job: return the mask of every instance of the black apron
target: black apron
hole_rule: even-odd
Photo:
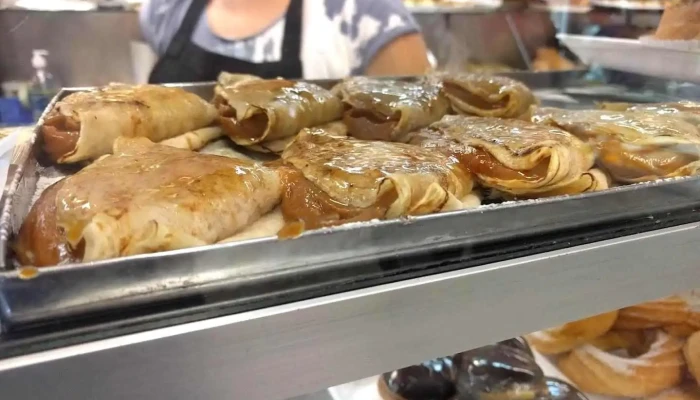
[[[180,27],[168,47],[165,53],[158,61],[153,69],[149,78],[149,83],[159,83],[212,81],[216,79],[220,72],[224,71],[232,73],[251,74],[270,79],[280,77],[291,79],[302,78],[303,72],[300,57],[302,12],[302,0],[291,0],[286,15],[285,27],[282,45],[282,56],[280,62],[254,63],[225,56],[207,51],[193,43],[191,38],[197,23],[207,4],[207,0],[192,0],[187,12]]]

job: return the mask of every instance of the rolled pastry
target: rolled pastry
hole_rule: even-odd
[[[112,85],[92,91],[73,93],[57,103],[47,115],[40,127],[45,150],[51,159],[63,164],[95,159],[103,155],[111,153],[114,141],[119,137],[144,137],[156,142],[171,138],[184,133],[208,126],[216,117],[216,111],[214,107],[196,95],[177,88],[152,85]]]
[[[483,186],[516,196],[535,197],[550,193],[573,194],[577,190],[583,191],[603,186],[595,174],[589,172],[594,162],[594,154],[590,147],[572,135],[562,130],[545,127],[520,120],[459,116],[447,115],[442,120],[408,136],[408,143],[431,149],[435,149],[456,158],[471,171]]]
[[[606,102],[599,104],[599,109],[611,111],[631,111],[644,112],[662,115],[670,115],[684,119],[684,120],[697,126],[700,126],[700,103],[683,100],[685,101],[661,103],[646,103],[642,104]]]
[[[615,329],[646,329],[660,327],[667,325],[679,324],[687,321],[689,316],[690,311],[687,301],[679,296],[673,296],[651,302],[647,302],[624,308],[620,310],[618,318],[615,323]]]
[[[284,165],[282,174],[286,189],[282,201],[282,210],[288,222],[298,222],[306,229],[332,225],[348,222],[416,215],[465,208],[460,199],[465,198],[472,191],[472,180],[470,174],[455,161],[439,153],[400,143],[362,141],[349,138],[334,137],[313,129],[303,130],[281,155]]]
[[[525,337],[533,348],[543,354],[557,354],[566,352],[603,335],[611,329],[618,315],[617,310],[568,323],[558,327],[548,329],[530,334]]]
[[[683,353],[690,373],[695,381],[700,385],[700,331],[696,332],[689,337],[683,349]]]
[[[658,331],[652,333],[651,343],[642,355],[628,357],[604,351],[590,344],[584,345],[575,349],[558,362],[559,369],[581,390],[588,393],[612,396],[635,397],[645,397],[652,396],[680,384],[684,363],[682,351],[683,343],[677,339]]]
[[[434,79],[423,79],[416,81],[384,80],[361,77],[353,77],[337,85],[333,90],[342,99],[345,109],[343,116],[343,120],[348,127],[349,135],[359,139],[393,141],[398,141],[403,134],[426,126],[438,120],[449,111],[449,102],[442,92],[440,82]]]
[[[570,110],[542,108],[533,117],[533,121],[561,128],[594,145],[599,151],[598,162],[617,181],[629,183],[647,181],[667,177],[687,176],[696,174],[700,166],[700,127],[677,116],[638,111]]]
[[[57,202],[57,194],[65,182],[64,178],[44,190],[31,209],[20,228],[17,239],[13,246],[18,260],[22,266],[44,267],[68,263],[76,260],[79,256],[79,249],[72,251],[68,245],[64,232],[58,227],[56,218]]]
[[[235,87],[246,82],[263,79],[255,75],[245,74],[241,74],[225,72],[221,72],[217,78],[217,83],[214,89],[215,95],[219,95],[223,93],[224,88],[229,87]]]
[[[188,132],[170,139],[167,139],[159,143],[160,144],[185,150],[196,151],[204,147],[209,143],[219,138],[223,135],[223,131],[219,126],[214,126],[195,130],[197,131]]]
[[[696,383],[685,383],[678,386],[664,391],[648,399],[650,400],[700,400],[700,390]]]
[[[211,244],[233,235],[269,211],[279,202],[281,191],[280,179],[276,171],[252,162],[202,154],[152,143],[146,139],[119,138],[115,143],[114,154],[101,158],[74,175],[66,178],[57,193],[56,225],[64,232],[71,249],[84,249],[82,261],[90,261]]]
[[[538,102],[533,94],[523,83],[510,78],[492,75],[463,73],[448,73],[442,72],[434,74],[434,77],[442,81],[444,91],[454,111],[458,113],[486,117],[511,118],[529,118],[533,106]]]
[[[294,136],[303,128],[316,126],[340,119],[342,114],[342,106],[340,100],[330,92],[314,84],[276,79],[278,80],[256,80],[246,81],[232,87],[226,87],[216,95],[214,101],[219,113],[219,121],[226,134],[237,144],[247,146],[280,140]]]

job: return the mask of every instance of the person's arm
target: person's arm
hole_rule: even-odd
[[[352,25],[346,30],[352,51],[350,63],[353,75],[416,75],[425,73],[429,68],[426,45],[420,32],[420,28],[410,12],[406,8],[401,0],[356,0],[356,7],[353,14],[345,16],[344,21],[352,21]],[[340,0],[325,0],[331,2]]]
[[[381,48],[371,60],[365,70],[365,75],[394,75],[398,76],[403,75],[418,75],[426,73],[429,70],[430,66],[427,56],[427,49],[421,33],[412,33],[398,37]]]

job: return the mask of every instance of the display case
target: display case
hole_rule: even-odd
[[[385,373],[436,358],[460,353],[574,321],[695,289],[700,285],[698,262],[700,235],[700,177],[690,167],[678,173],[634,179],[622,172],[613,179],[600,160],[602,149],[593,152],[582,176],[598,167],[605,172],[605,186],[571,192],[510,193],[481,179],[478,206],[400,214],[400,218],[366,218],[304,231],[231,241],[211,240],[176,248],[154,249],[39,269],[19,261],[21,229],[44,190],[59,179],[85,171],[85,163],[66,165],[46,159],[45,132],[31,127],[21,134],[3,197],[0,224],[0,393],[19,399],[286,399],[387,400],[378,387]],[[552,107],[566,111],[595,110],[608,103],[623,104],[700,102],[700,86],[694,83],[604,69],[593,75],[578,59],[562,71],[539,70],[534,66],[538,47],[558,46],[553,33],[575,27],[595,8],[610,8],[611,3],[592,2],[584,5],[523,4],[482,2],[471,6],[415,5],[413,11],[423,26],[442,26],[425,37],[441,68],[460,74],[475,64],[510,64],[497,75],[521,82],[535,96],[517,119],[535,121],[538,109]],[[671,150],[696,163],[700,138],[695,110],[668,123],[693,131]],[[532,355],[553,390],[573,387],[554,359],[533,345]],[[166,85],[210,101],[222,89],[214,82]],[[218,137],[239,156],[274,168],[276,158]],[[92,93],[90,88],[66,88],[53,100],[39,125],[47,124],[62,101],[75,94]],[[401,85],[423,84],[433,77],[381,78]],[[492,37],[466,22],[471,19],[484,26],[493,23],[500,27]],[[329,91],[341,80],[318,80],[307,82]],[[442,38],[447,30],[478,45]],[[200,152],[219,155],[220,148],[206,146]],[[498,99],[485,108],[499,109],[504,103]],[[451,114],[462,113],[452,98]],[[665,141],[648,151],[667,150]],[[575,131],[559,122],[556,129]],[[572,37],[559,35],[566,46]]]
[[[21,398],[116,398],[286,398],[302,395],[442,355],[454,353],[576,319],[695,288],[700,280],[696,251],[698,235],[698,178],[692,177],[623,186],[596,193],[485,205],[469,211],[368,224],[358,224],[310,233],[293,240],[266,239],[127,258],[122,261],[41,269],[7,267],[0,280],[3,334],[0,343],[0,388]],[[697,98],[693,85],[680,88],[670,82],[629,75],[621,82],[591,83],[578,73],[515,74],[534,91],[542,105],[584,109],[599,101],[658,102]],[[24,190],[33,190],[28,179],[42,168],[25,158],[6,193],[3,220],[11,225]],[[212,91],[212,85],[190,85],[188,91]],[[31,142],[20,150],[32,153]]]

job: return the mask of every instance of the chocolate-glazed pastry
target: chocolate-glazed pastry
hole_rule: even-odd
[[[456,389],[460,400],[502,399],[507,400],[546,399],[548,395],[543,373],[532,357],[521,349],[505,345],[490,345],[466,352],[455,357],[455,367],[457,371]]]
[[[454,379],[455,375],[454,366],[452,357],[445,357],[429,361],[390,372],[382,374],[378,383],[378,387],[381,397],[386,400],[447,400],[452,398],[455,393]]]
[[[517,337],[498,342],[497,344],[507,346],[518,349],[524,352],[530,356],[534,358],[534,354],[530,346],[527,342],[524,337]]]
[[[588,398],[581,392],[570,384],[556,378],[546,377],[546,383],[550,400],[588,400]]]

